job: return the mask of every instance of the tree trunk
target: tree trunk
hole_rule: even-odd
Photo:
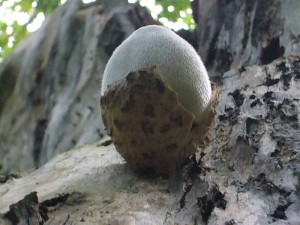
[[[227,1],[219,0],[208,1],[204,0],[199,0],[199,8],[200,12],[198,18],[199,24],[198,29],[199,53],[203,58],[206,65],[211,76],[217,78],[230,69],[237,69],[248,65],[263,64],[267,64],[282,56],[288,56],[292,54],[300,55],[300,41],[299,37],[300,31],[300,27],[297,19],[299,16],[300,2],[296,0],[284,1],[286,0],[267,0],[263,1],[255,0],[244,0],[246,1],[232,0]]]
[[[282,57],[270,63],[275,58],[292,53],[299,55],[298,42],[293,37],[299,36],[299,26],[294,15],[298,7],[297,1],[265,1],[199,1],[199,50],[213,76],[220,75],[220,95],[213,126],[208,137],[182,169],[167,180],[159,178],[148,179],[136,175],[116,151],[108,137],[88,145],[60,154],[35,171],[24,173],[22,177],[13,175],[1,178],[0,195],[0,224],[10,224],[17,221],[28,221],[32,224],[196,224],[264,224],[291,224],[296,225],[300,223],[300,147],[300,127],[299,123],[300,99],[300,56]],[[98,102],[100,81],[105,62],[115,47],[132,31],[143,24],[154,23],[148,15],[137,6],[119,6],[116,0],[83,7],[76,1],[69,1],[47,20],[42,28],[22,43],[1,67],[0,84],[14,84],[14,90],[0,87],[7,98],[1,98],[1,148],[3,171],[19,170],[44,162],[59,152],[99,139],[96,129],[102,134]],[[18,166],[17,160],[25,156],[34,158],[28,167],[25,163]],[[120,29],[121,33],[113,33],[113,29]],[[78,141],[71,145],[72,138]]]
[[[4,173],[27,170],[33,167],[42,165],[54,156],[69,149],[99,140],[105,134],[100,114],[99,97],[101,82],[101,77],[107,60],[115,48],[132,32],[142,26],[155,23],[147,11],[137,5],[131,5],[122,0],[105,1],[87,5],[82,4],[79,0],[71,0],[61,7],[47,19],[39,30],[31,35],[18,46],[12,54],[0,67],[0,87],[1,91],[0,100],[0,170]]]

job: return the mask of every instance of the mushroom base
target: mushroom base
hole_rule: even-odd
[[[177,95],[171,87],[151,68],[129,73],[125,79],[119,81],[108,87],[105,93],[101,98],[101,107],[103,122],[117,150],[137,173],[143,174],[160,175],[167,178],[175,168],[180,166],[187,157],[197,149],[192,147],[195,139],[202,140],[207,132],[207,128],[211,123],[213,119],[209,120],[205,120],[205,130],[203,124],[194,127],[194,115],[183,107],[179,102]],[[211,113],[205,113],[205,117],[213,118],[212,110],[207,111]]]

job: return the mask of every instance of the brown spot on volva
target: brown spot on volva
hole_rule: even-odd
[[[146,116],[153,117],[151,118],[155,117],[154,108],[151,104],[147,104],[144,110],[144,115]]]
[[[156,157],[152,154],[146,153],[148,152],[145,152],[141,153],[142,157],[147,160],[151,160],[155,158]]]
[[[127,82],[129,83],[133,83],[134,79],[135,79],[134,75],[135,73],[134,72],[130,72],[126,77]]]
[[[191,129],[191,130],[195,130],[195,129],[199,128],[200,125],[197,123],[193,122]]]
[[[142,130],[143,130],[145,134],[153,134],[154,133],[152,125],[151,126],[150,122],[144,122],[146,121],[142,122],[141,123]]]
[[[128,97],[128,98],[125,102],[125,104],[121,107],[121,111],[124,113],[129,111],[133,106],[134,108],[135,102],[135,101],[132,95],[130,93]]]
[[[141,90],[142,91],[146,88],[145,85],[138,83],[137,84],[133,84],[132,86],[132,90],[136,91]]]
[[[132,139],[131,141],[131,145],[134,147],[138,146],[137,145],[136,140]]]
[[[169,119],[178,126],[182,127],[181,126],[183,125],[183,121],[182,116],[181,114],[177,112],[178,113],[174,113],[169,116]]]
[[[106,91],[106,93],[102,96],[100,98],[100,105],[105,108],[106,108],[110,105],[112,100],[115,96],[116,92],[116,90],[108,90],[110,91]]]
[[[170,124],[164,124],[160,129],[160,133],[164,133],[170,130],[171,127]]]
[[[139,75],[139,79],[142,79],[144,75],[145,76],[148,76],[149,72],[148,74],[148,71],[144,70],[140,70],[139,73],[140,77]]]
[[[165,91],[165,87],[161,80],[157,79],[155,79],[156,87],[157,91],[160,93],[164,93]]]
[[[115,125],[117,129],[121,130],[123,128],[124,124],[124,122],[122,122],[117,119],[114,120],[114,125]]]
[[[175,143],[172,143],[170,144],[165,148],[169,151],[173,151],[177,149],[178,147],[179,146]]]

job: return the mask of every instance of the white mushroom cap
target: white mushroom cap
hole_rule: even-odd
[[[101,91],[102,97],[107,89],[107,86],[126,77],[129,72],[151,67],[156,65],[156,70],[177,94],[180,102],[184,107],[195,115],[196,122],[202,121],[202,115],[209,103],[211,96],[211,86],[207,72],[198,54],[190,44],[169,29],[162,26],[150,25],[139,29],[134,32],[116,49],[108,62],[104,72]]]

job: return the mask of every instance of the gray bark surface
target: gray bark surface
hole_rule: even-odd
[[[298,0],[270,0],[266,1],[254,0],[245,0],[247,1],[233,0],[228,1],[216,0],[209,1],[203,0],[199,0],[199,8],[198,19],[199,23],[198,30],[198,35],[199,53],[203,59],[211,77],[219,77],[225,72],[231,69],[238,69],[248,65],[263,64],[267,64],[282,56],[288,56],[292,54],[300,55],[300,41],[299,37],[300,33],[300,28],[297,19],[299,17],[300,3]]]

